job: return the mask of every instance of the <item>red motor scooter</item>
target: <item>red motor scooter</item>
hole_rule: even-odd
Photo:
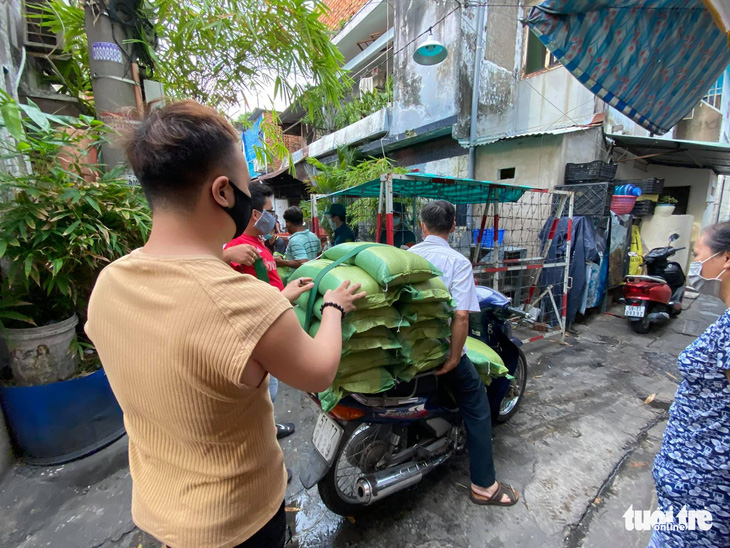
[[[681,313],[685,287],[686,277],[680,264],[668,259],[683,248],[675,248],[670,245],[679,238],[679,234],[672,234],[669,239],[669,246],[653,249],[645,255],[642,266],[646,266],[647,275],[626,275],[624,288],[625,316],[629,321],[629,325],[636,333],[645,334],[649,332],[653,324],[664,323]]]

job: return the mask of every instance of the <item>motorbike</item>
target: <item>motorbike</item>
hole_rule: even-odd
[[[439,377],[432,371],[417,375],[411,382],[400,382],[387,392],[376,394],[351,394],[344,398],[328,413],[320,412],[314,431],[308,462],[300,472],[301,482],[307,490],[316,484],[322,500],[331,511],[343,516],[358,515],[385,498],[417,483],[428,473],[465,448],[466,434],[457,406]],[[521,342],[513,336],[509,319],[516,316],[527,317],[525,313],[512,307],[509,299],[498,291],[478,285],[477,289],[481,312],[470,315],[470,334],[492,347],[501,356],[512,378],[493,379],[487,390],[494,423],[506,422],[517,412],[525,390],[527,375],[527,362],[520,348]],[[319,405],[316,394],[309,395]]]
[[[675,233],[670,236],[668,246],[653,249],[644,256],[642,266],[646,266],[646,275],[632,275],[626,276],[623,291],[625,307],[625,316],[629,321],[629,325],[636,333],[645,334],[651,330],[652,325],[664,323],[681,314],[685,288],[686,277],[680,264],[669,259],[685,247],[677,248],[672,247],[672,243],[678,239],[679,235]]]

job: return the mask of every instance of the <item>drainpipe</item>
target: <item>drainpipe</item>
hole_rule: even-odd
[[[477,121],[480,81],[481,63],[484,53],[484,30],[486,14],[486,4],[482,4],[478,9],[476,26],[477,38],[474,61],[472,87],[471,115],[470,130],[469,153],[468,178],[474,179],[475,175],[475,165],[477,130]]]

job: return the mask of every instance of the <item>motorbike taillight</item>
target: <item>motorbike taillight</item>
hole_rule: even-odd
[[[646,298],[650,293],[653,285],[643,284],[626,284],[624,287],[624,296],[626,299],[637,298]]]
[[[353,408],[342,405],[337,405],[328,413],[332,416],[337,419],[345,421],[350,421],[361,418],[367,413],[361,409]]]

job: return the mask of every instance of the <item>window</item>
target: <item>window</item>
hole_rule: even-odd
[[[723,75],[722,73],[718,79],[703,98],[702,100],[721,111],[722,100],[723,80]]]
[[[527,31],[527,51],[525,61],[525,76],[534,73],[559,65],[559,60],[545,47],[536,34],[531,31]]]
[[[504,168],[499,170],[499,180],[512,179],[514,179],[516,170],[514,167],[510,167],[512,168]]]

